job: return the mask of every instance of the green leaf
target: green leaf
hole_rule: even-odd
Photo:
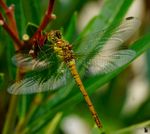
[[[150,81],[150,59],[149,61],[150,57],[150,51],[149,49],[146,56],[147,60],[147,66],[148,70],[147,71],[147,76]]]
[[[1,87],[4,81],[4,74],[3,73],[0,73],[0,87]],[[1,88],[0,88],[1,89]]]
[[[22,96],[19,98],[18,111],[18,112],[20,119],[25,117],[25,116],[27,109],[27,99],[30,97],[26,96]]]
[[[106,134],[103,128],[101,129],[100,129],[96,127],[94,129],[93,127],[91,134]]]
[[[76,27],[77,17],[77,13],[75,12],[71,19],[70,23],[68,27],[65,35],[65,39],[70,42],[72,42],[72,39],[74,35],[76,32]]]
[[[41,15],[41,2],[42,1],[38,2],[35,0],[29,1],[31,0],[22,0],[22,1],[24,8],[23,7],[24,12],[27,22],[32,22],[36,24],[39,24],[40,23]]]
[[[74,13],[74,11],[80,11],[80,10],[82,7],[87,1],[88,0],[77,0],[73,1],[73,0],[64,1],[56,0],[55,3],[54,13],[55,13],[57,17],[58,18],[51,23],[51,27],[56,29],[57,27],[57,29],[61,27],[59,26],[64,26],[62,27],[66,28],[68,27],[68,23],[70,19]]]
[[[144,128],[148,127],[150,124],[150,120],[147,120],[147,121],[136,124],[133,125],[126,128],[124,128],[120,130],[110,133],[113,134],[129,134],[127,133],[134,131],[132,130],[136,130],[140,128],[143,128],[144,131]]]
[[[36,31],[37,31],[38,27],[36,24],[29,22],[26,27],[26,32],[28,36],[29,34],[29,37],[32,37]]]
[[[62,112],[60,112],[56,113],[56,114],[50,123],[49,122],[45,128],[45,133],[48,134],[54,134],[55,132],[55,130],[61,119],[63,114]]]
[[[115,0],[113,2],[109,0],[105,0],[105,2],[100,11],[99,15],[95,17],[93,17],[93,18],[85,28],[81,34],[82,37],[83,34],[87,34],[88,32],[92,32],[92,33],[96,31],[101,29],[102,31],[105,28],[115,24],[121,22],[122,19],[126,13],[128,9],[132,3],[133,2],[132,0],[130,1],[123,0],[119,1]]]

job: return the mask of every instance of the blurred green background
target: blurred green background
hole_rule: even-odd
[[[71,42],[78,37],[82,37],[85,33],[92,32],[96,29],[102,30],[122,20],[126,16],[134,16],[140,19],[142,23],[140,28],[128,42],[133,50],[135,50],[137,55],[129,66],[129,63],[114,72],[101,76],[93,76],[82,80],[103,123],[103,130],[107,134],[111,133],[118,134],[116,133],[129,134],[139,134],[150,133],[150,87],[149,83],[150,79],[150,53],[149,49],[150,43],[150,5],[148,0],[119,0],[121,1],[113,0],[69,0],[55,0],[54,12],[57,18],[50,23],[46,30],[47,31],[54,29],[61,29],[63,32],[66,39]],[[24,133],[31,134],[94,134],[103,133],[102,130],[98,130],[94,125],[93,117],[92,118],[85,102],[77,87],[70,84],[53,93],[49,92],[39,94],[14,96],[7,93],[7,89],[14,80],[15,82],[16,72],[16,68],[12,63],[11,58],[14,54],[13,42],[12,40],[2,27],[0,27],[0,113],[1,117],[0,124],[0,133],[5,134],[15,133],[20,134]],[[39,25],[47,8],[48,0],[36,1],[38,0],[5,0],[8,6],[13,3],[15,6],[15,16],[19,33],[20,39],[26,31],[26,26],[29,21],[38,25]],[[0,5],[0,12],[4,13]],[[84,27],[87,23],[88,27]]]

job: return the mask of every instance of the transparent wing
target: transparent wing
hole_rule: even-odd
[[[120,26],[116,28],[116,29],[112,34],[112,35],[108,40],[105,45],[105,48],[108,43],[109,49],[111,45],[117,47],[129,39],[138,29],[141,23],[140,20],[134,17],[129,17],[127,18],[122,22]]]
[[[53,90],[61,86],[66,83],[65,74],[64,76],[58,79],[56,78],[58,77],[48,79],[47,81],[42,82],[31,77],[30,78],[26,78],[13,84],[8,88],[8,92],[11,94],[19,95],[20,94],[29,94],[42,92],[50,90]]]
[[[57,88],[62,85],[65,84],[65,70],[66,70],[63,62],[60,61],[55,53],[53,53],[47,49],[43,51],[40,51],[40,52],[36,58],[33,58],[29,55],[25,53],[20,53],[16,55],[15,56],[15,64],[20,67],[26,69],[26,72],[23,80],[17,82],[8,88],[8,92],[14,94],[28,94],[37,92],[41,92]],[[49,45],[48,47],[50,48]]]
[[[98,30],[93,33],[90,33],[90,34],[86,36],[82,39],[76,42],[80,42],[83,47],[84,45],[84,50],[82,49],[78,49],[78,52],[81,53],[87,51],[88,53],[89,48],[92,48],[98,51],[102,48],[108,44],[109,49],[110,48],[114,48],[114,49],[118,47],[124,42],[128,40],[139,27],[141,23],[139,19],[134,17],[127,17],[129,18],[125,18],[119,26],[115,28],[111,27],[110,29],[114,29],[109,31],[111,31],[112,32],[107,35],[109,37],[103,37],[103,36],[107,30],[102,30],[104,31]],[[109,27],[107,28],[109,29]]]
[[[132,60],[135,55],[135,52],[131,50],[117,50],[118,47],[132,35],[139,26],[140,25],[140,21],[136,18],[130,17],[131,18],[126,18],[120,26],[114,32],[109,35],[113,35],[108,39],[101,39],[100,41],[100,33],[99,31],[94,33],[95,34],[91,34],[82,40],[81,41],[85,47],[85,49],[81,49],[78,53],[84,54],[89,47],[93,45],[96,51],[100,51],[99,52],[91,61],[90,59],[89,71],[93,74],[99,72],[104,72],[104,73],[115,70],[115,69]],[[52,54],[50,48],[48,45],[48,49],[44,50],[40,52],[40,56],[37,57],[39,58],[34,59],[27,54],[22,55],[16,55],[13,61],[17,66],[24,67],[28,69],[29,71],[33,70],[33,71],[30,75],[21,81],[15,83],[11,86],[8,88],[8,92],[14,94],[30,94],[30,93],[46,91],[52,89],[54,89],[65,83],[65,81],[64,77],[59,78],[57,77],[59,73],[60,72],[59,67],[60,62],[58,61],[57,56]],[[106,45],[102,44],[106,43]]]
[[[131,18],[126,18],[122,23],[112,35],[109,39],[101,39],[101,41],[97,41],[94,43],[97,43],[96,48],[94,50],[97,54],[94,58],[90,60],[89,65],[89,71],[91,74],[102,73],[106,73],[114,70],[122,66],[130,61],[134,58],[136,54],[135,51],[127,49],[123,49],[123,46],[120,46],[128,39],[129,39],[138,28],[140,26],[140,22],[137,18],[129,17]],[[105,45],[102,45],[103,44]]]
[[[42,69],[47,68],[52,64],[53,64],[54,61],[52,60],[55,56],[54,53],[51,52],[51,48],[48,46],[49,47],[45,50],[43,50],[41,49],[38,54],[36,58],[33,58],[30,54],[29,56],[29,51],[22,52],[18,52],[15,56],[12,57],[12,63],[15,65],[24,69],[28,72],[28,71]],[[47,47],[46,44],[45,46]],[[57,60],[56,58],[55,60]]]
[[[26,72],[37,69],[46,68],[50,65],[50,61],[46,60],[48,59],[43,60],[37,59],[32,58],[30,55],[26,54],[19,53],[17,54],[16,55],[12,57],[12,60],[13,64],[19,67],[24,69],[25,71],[26,69]]]
[[[96,55],[94,59],[93,59],[89,62],[90,66],[89,65],[88,71],[91,72],[89,73],[94,75],[97,74],[102,74],[110,72],[116,70],[118,68],[119,68],[125,64],[129,62],[135,57],[136,53],[135,51],[127,49],[128,50],[122,50],[114,51],[107,53],[102,53],[104,52],[97,54],[99,55]]]

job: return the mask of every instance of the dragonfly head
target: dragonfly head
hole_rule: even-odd
[[[52,43],[57,43],[61,38],[62,40],[62,33],[58,30],[54,30],[50,31],[47,35],[48,42],[49,41]]]

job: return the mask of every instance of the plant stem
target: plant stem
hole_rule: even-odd
[[[6,11],[8,9],[7,6],[3,0],[0,0],[0,6]]]
[[[11,29],[10,26],[8,26],[3,17],[1,13],[0,14],[0,19],[2,27],[3,27],[12,38],[16,44],[13,46],[15,46],[15,50],[19,50],[23,45],[23,44],[19,39],[17,35],[16,37],[16,32],[15,34],[14,30]]]
[[[45,133],[48,134],[54,134],[56,128],[60,121],[62,117],[63,112],[62,114],[62,112],[57,112],[59,113],[56,113],[55,117],[52,119],[50,123],[49,122],[45,129]]]
[[[45,12],[45,16],[43,18],[41,23],[39,27],[32,37],[31,37],[29,42],[31,42],[35,40],[36,40],[36,37],[37,39],[39,34],[42,30],[46,29],[45,28],[51,20],[55,18],[55,17],[52,13],[54,5],[55,0],[49,0],[49,3],[47,11]]]
[[[13,131],[14,126],[16,117],[16,110],[17,104],[18,96],[12,95],[10,101],[10,103],[7,115],[6,116],[6,120],[4,126],[4,128],[2,134],[11,134]],[[17,70],[17,75],[16,80],[20,80],[22,76],[21,72],[20,74],[20,69]]]
[[[133,125],[122,129],[112,133],[113,134],[123,134],[131,131],[139,128],[143,128],[143,130],[145,126],[146,127],[150,125],[150,120],[147,121]]]
[[[13,132],[13,128],[15,123],[16,113],[15,115],[16,111],[16,108],[17,104],[18,96],[13,96],[15,95],[11,96],[9,108],[8,112],[6,116],[6,120],[4,126],[2,134],[11,134],[9,133]]]
[[[2,0],[0,0],[0,5],[4,10],[6,14],[9,21],[9,25],[11,29],[12,28],[15,33],[16,37],[18,34],[18,29],[17,31],[16,21],[14,15],[14,5],[13,4],[8,7],[4,1]]]
[[[4,1],[2,0],[0,0],[0,5],[4,10],[8,19],[9,23],[8,21],[8,25],[6,22],[1,13],[0,14],[0,18],[1,24],[3,27],[8,33],[10,35],[14,41],[15,42],[14,46],[16,51],[22,48],[23,44],[24,43],[19,40],[19,39],[17,27],[15,18],[14,13],[14,7],[13,3],[12,5],[8,7]]]
[[[38,29],[38,31],[42,31],[44,28],[45,30],[45,28],[52,19],[54,19],[52,13],[54,5],[55,0],[49,0],[49,3],[47,11],[46,10],[45,15]]]
[[[9,20],[9,25],[10,27],[14,32],[17,37],[19,37],[18,34],[18,32],[15,18],[14,13],[14,5],[12,4],[8,9],[10,10],[7,10],[6,14]]]
[[[25,118],[22,118],[19,122],[16,127],[16,134],[22,134],[22,133],[25,128],[25,126],[31,118],[36,110],[38,108],[42,101],[43,97],[41,94],[37,94],[32,102],[31,106],[30,104],[30,109],[26,116],[23,117]]]

